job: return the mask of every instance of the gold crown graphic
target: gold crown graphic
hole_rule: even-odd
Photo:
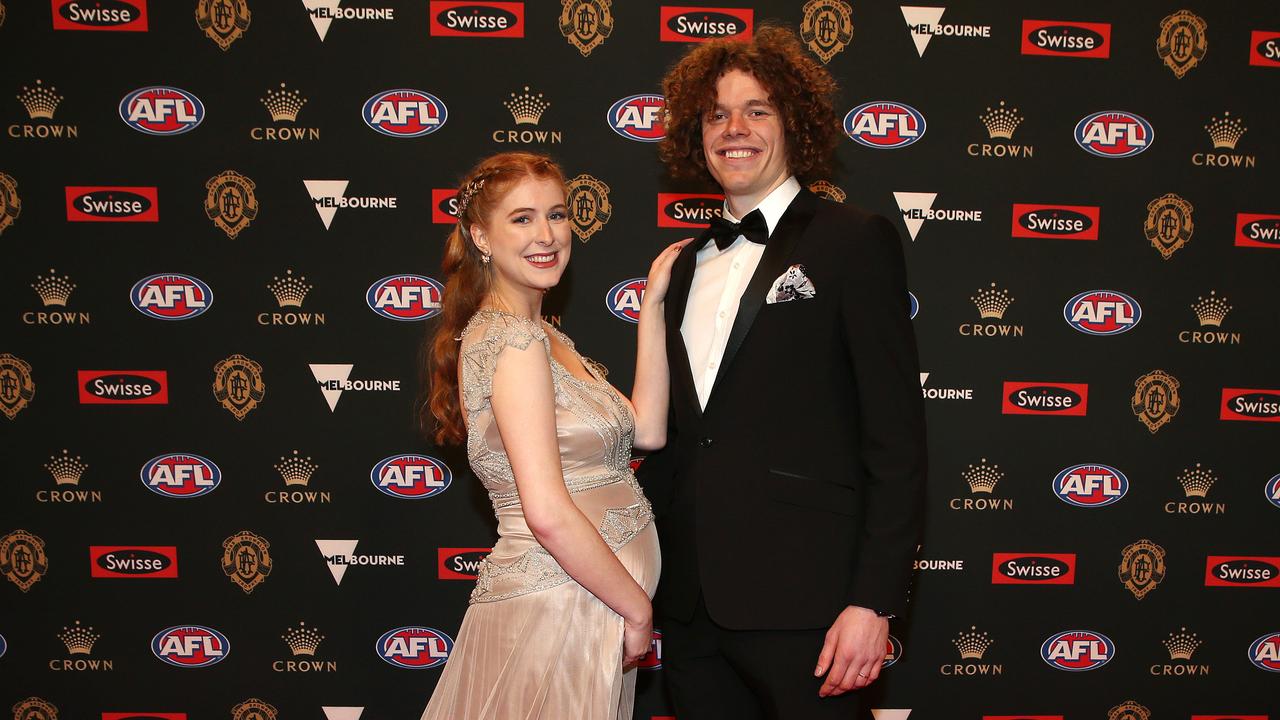
[[[274,467],[280,474],[287,485],[307,485],[313,472],[318,469],[318,465],[314,464],[309,456],[304,458],[299,456],[298,451],[294,449],[292,457],[284,456]]]
[[[986,465],[986,458],[981,458],[979,466],[970,465],[961,475],[969,485],[972,493],[991,493],[998,482],[1004,477],[1004,473],[998,469],[998,465]]]
[[[530,87],[524,86],[524,93],[518,96],[511,92],[511,99],[503,103],[511,113],[516,124],[530,124],[537,125],[543,112],[549,107],[551,103],[542,99],[542,92],[535,96],[528,93]]]
[[[281,82],[280,90],[268,89],[265,97],[259,99],[270,113],[273,121],[284,121],[295,122],[298,114],[307,101],[298,90],[290,91],[286,89],[285,83]]]
[[[305,627],[305,622],[300,622],[298,628],[289,628],[281,637],[290,646],[293,656],[302,655],[314,656],[320,643],[324,640],[324,636],[315,629],[309,629]]]
[[[71,293],[76,287],[67,276],[57,277],[54,269],[50,269],[50,277],[38,276],[36,281],[31,286],[41,298],[44,306],[56,305],[65,307]]]
[[[291,269],[287,269],[285,278],[273,277],[273,282],[266,285],[274,294],[280,307],[301,307],[306,295],[313,286],[306,282],[305,277],[293,278]]]
[[[1216,291],[1211,290],[1209,298],[1200,297],[1191,306],[1198,318],[1201,326],[1220,326],[1232,307],[1225,298],[1216,296]]]
[[[977,295],[970,298],[978,309],[982,318],[987,319],[1002,319],[1007,308],[1014,302],[1014,298],[1010,296],[1007,290],[996,290],[996,283],[992,282],[989,289],[981,289],[977,291]]]
[[[63,631],[57,635],[65,644],[70,654],[90,654],[93,646],[101,636],[94,631],[92,627],[85,628],[80,626],[80,621],[76,620],[73,628],[63,627]]]
[[[78,485],[82,474],[89,466],[81,460],[80,456],[71,457],[65,448],[60,456],[50,456],[50,462],[44,465],[58,485]]]
[[[1179,475],[1178,480],[1184,490],[1186,497],[1206,497],[1209,490],[1218,479],[1211,470],[1201,469],[1201,464],[1197,463],[1195,468],[1187,468]]]
[[[1187,634],[1184,626],[1178,634],[1170,633],[1166,640],[1161,641],[1168,651],[1171,660],[1190,660],[1194,652],[1202,643],[1195,633]]]
[[[1215,148],[1234,149],[1239,139],[1247,130],[1242,120],[1230,118],[1230,112],[1224,112],[1223,119],[1212,118],[1204,128],[1209,134]]]
[[[1023,119],[1018,113],[1017,108],[1005,109],[1005,102],[1001,100],[997,109],[988,108],[986,113],[979,116],[980,121],[986,126],[990,139],[1000,138],[1005,139],[1011,139],[1014,132]]]
[[[976,627],[972,626],[968,632],[962,631],[957,637],[953,639],[953,643],[959,651],[962,659],[981,659],[986,651],[994,642],[986,632],[977,632]]]
[[[47,119],[52,119],[58,105],[64,97],[57,93],[54,87],[45,88],[41,80],[37,79],[34,87],[30,88],[24,86],[21,93],[15,97],[25,106],[31,120],[40,118]]]

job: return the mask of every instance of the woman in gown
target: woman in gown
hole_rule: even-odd
[[[559,282],[573,248],[562,171],[546,157],[528,153],[502,153],[484,160],[465,177],[458,195],[459,222],[447,241],[443,263],[446,279],[440,324],[430,343],[431,386],[429,404],[437,442],[465,442],[470,466],[489,494],[497,519],[499,540],[479,569],[478,579],[452,651],[421,720],[630,719],[633,709],[636,663],[649,649],[652,630],[651,600],[661,567],[651,508],[628,466],[632,446],[650,451],[665,444],[668,390],[662,305],[672,262],[684,241],[668,247],[652,264],[640,316],[635,390],[629,400],[606,382],[602,367],[577,353],[572,340],[540,319],[544,292]]]

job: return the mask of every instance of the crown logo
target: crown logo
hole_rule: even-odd
[[[1170,633],[1166,640],[1161,641],[1168,651],[1171,660],[1190,660],[1193,654],[1202,643],[1195,633],[1186,634],[1186,628],[1182,627],[1179,633]]]
[[[292,277],[292,269],[287,269],[285,278],[273,277],[273,281],[267,285],[275,296],[280,307],[301,307],[307,293],[314,287],[306,281],[305,277]]]
[[[57,485],[78,485],[82,474],[88,467],[87,463],[82,462],[80,456],[71,457],[65,448],[60,456],[50,456],[50,462],[44,465],[45,469],[49,471]]]
[[[324,640],[324,636],[313,628],[309,629],[305,627],[305,622],[300,622],[298,628],[289,628],[281,637],[289,646],[294,656],[303,655],[314,656],[319,644]]]
[[[961,475],[969,485],[972,493],[992,493],[997,483],[1004,477],[1004,473],[998,469],[998,465],[987,465],[986,458],[981,458],[979,466],[970,465]]]
[[[63,627],[63,631],[57,634],[66,646],[69,653],[73,655],[78,654],[87,655],[91,653],[93,646],[101,636],[90,627],[86,628],[82,627],[78,619],[72,628]]]
[[[953,639],[953,643],[959,651],[962,659],[981,659],[987,650],[994,642],[985,631],[980,633],[976,631],[976,627],[972,626],[968,632],[962,631],[957,637]]]
[[[58,277],[53,269],[49,269],[50,277],[38,276],[36,281],[31,286],[41,298],[44,306],[66,306],[69,296],[76,286],[67,276]]]
[[[537,125],[543,112],[550,106],[551,102],[543,100],[543,94],[539,93],[535,96],[529,93],[529,86],[524,86],[524,93],[518,96],[511,92],[511,99],[503,103],[511,113],[516,124],[528,124]]]
[[[56,88],[43,86],[42,80],[37,79],[34,87],[24,86],[21,93],[15,97],[24,105],[31,119],[52,119],[58,105],[64,97],[56,92]]]
[[[1212,470],[1201,469],[1201,464],[1197,463],[1195,468],[1188,468],[1183,470],[1177,479],[1184,490],[1186,497],[1206,497],[1209,490],[1217,480]]]
[[[1201,326],[1211,326],[1220,327],[1227,314],[1232,308],[1225,298],[1216,296],[1216,291],[1211,290],[1209,298],[1198,297],[1196,302],[1190,305],[1197,315]]]
[[[1215,149],[1235,149],[1237,143],[1240,138],[1247,130],[1242,120],[1230,118],[1230,112],[1224,112],[1223,119],[1213,118],[1205,125],[1205,129],[1209,134]]]
[[[1023,119],[1019,114],[1017,108],[1005,109],[1005,101],[1000,101],[999,106],[995,109],[988,107],[985,114],[979,116],[980,121],[986,126],[990,139],[1011,139],[1014,132]]]
[[[283,456],[279,462],[274,467],[281,475],[286,485],[307,485],[313,472],[318,469],[318,465],[312,463],[310,457],[301,458],[295,449],[292,456]]]
[[[1005,312],[1014,301],[1007,290],[996,290],[996,283],[992,282],[989,289],[980,289],[971,299],[979,310],[981,319],[1002,319]]]
[[[282,82],[279,90],[267,89],[265,97],[259,99],[269,112],[273,121],[278,122],[282,121],[295,122],[298,114],[307,101],[298,90],[286,90],[286,84]]]

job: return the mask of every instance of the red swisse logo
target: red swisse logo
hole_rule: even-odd
[[[512,38],[524,38],[524,2],[501,2],[438,0],[431,0],[429,8],[431,36]]]
[[[724,199],[722,195],[710,194],[657,193],[657,224],[661,227],[688,228],[706,228],[712,219],[722,215]]]
[[[753,10],[748,8],[672,7],[662,6],[660,10],[660,40],[675,42],[704,42],[715,39],[728,38],[746,40],[750,39],[753,25]]]
[[[1002,414],[1058,415],[1083,416],[1087,413],[1088,384],[1084,383],[1049,383],[1004,381],[1003,386]]]
[[[1110,53],[1111,24],[1104,23],[1039,20],[1023,19],[1021,54],[1093,58],[1108,58]]]
[[[492,552],[492,548],[438,548],[438,580],[476,580],[480,566],[486,556]]]
[[[1220,419],[1227,420],[1269,422],[1280,422],[1280,390],[1261,389],[1223,388]]]
[[[1012,237],[1082,240],[1097,240],[1099,231],[1100,208],[1096,206],[1084,206],[1014,203],[1012,214]]]
[[[104,578],[178,578],[177,546],[90,546],[91,577]]]
[[[1280,215],[1270,214],[1238,213],[1236,227],[1235,246],[1248,247],[1280,248]]]
[[[1280,587],[1280,557],[1242,556],[1208,556],[1206,562],[1205,585],[1223,587],[1265,587],[1269,588]]]
[[[984,715],[981,720],[1064,720],[1064,716],[1060,715]]]
[[[148,21],[146,0],[52,0],[52,14],[53,28],[57,30],[128,31],[148,31]]]
[[[158,222],[158,192],[156,187],[94,186],[69,186],[65,188],[67,220],[73,222]]]
[[[1280,67],[1280,31],[1265,31],[1253,30],[1251,32],[1249,65],[1269,67]]]
[[[102,720],[187,720],[188,717],[186,713],[162,713],[140,712],[128,712],[124,713],[112,712],[102,712]]]
[[[1192,715],[1190,720],[1269,720],[1267,715],[1247,715],[1232,714],[1228,715]]]
[[[992,584],[1014,584],[1065,585],[1074,584],[1076,563],[1076,554],[1042,553],[993,553]]]
[[[457,224],[457,189],[433,189],[431,194],[432,202],[432,222],[436,224]]]
[[[77,370],[80,404],[168,404],[168,392],[167,371],[161,370]]]

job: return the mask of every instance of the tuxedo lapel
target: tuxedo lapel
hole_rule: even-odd
[[[681,329],[696,266],[696,241],[681,250],[673,264],[665,311],[665,322],[667,337],[669,369],[669,376],[673,385],[672,398],[690,404],[699,417],[703,411],[698,400],[687,351]]]

